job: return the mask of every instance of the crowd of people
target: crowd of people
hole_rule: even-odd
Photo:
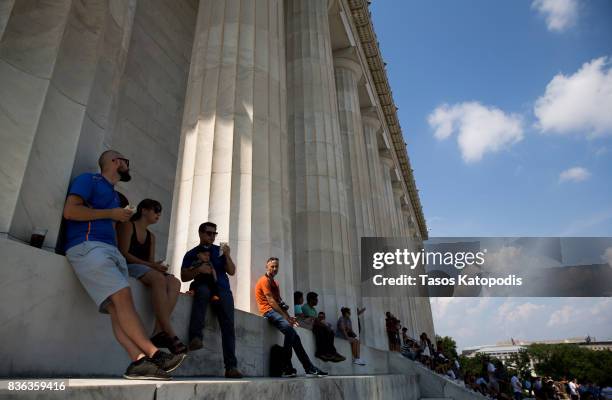
[[[114,337],[132,359],[123,376],[128,379],[170,379],[170,373],[181,365],[187,353],[203,348],[203,332],[208,304],[213,309],[220,326],[226,378],[242,378],[235,352],[234,301],[228,277],[235,274],[236,267],[228,244],[215,245],[217,224],[205,221],[198,228],[200,243],[185,253],[181,266],[180,281],[168,272],[169,266],[162,260],[155,260],[157,238],[148,228],[158,222],[162,212],[162,203],[152,199],[144,199],[134,208],[115,188],[116,183],[131,181],[129,160],[115,150],[106,150],[99,158],[100,173],[87,173],[77,176],[71,183],[64,207],[66,256],[83,287],[95,303],[99,312],[109,314]],[[285,362],[281,367],[283,377],[296,377],[296,371],[291,364],[291,352],[295,352],[307,376],[323,377],[328,374],[312,364],[294,327],[301,326],[312,329],[316,346],[315,356],[326,362],[341,362],[347,358],[337,352],[334,342],[336,336],[350,342],[352,363],[359,366],[367,365],[361,357],[360,328],[354,329],[350,308],[342,306],[335,327],[328,322],[325,313],[316,309],[320,297],[314,292],[307,292],[305,301],[303,292],[294,292],[294,316],[289,315],[289,306],[281,299],[279,285],[274,278],[279,272],[280,260],[272,256],[265,263],[265,273],[255,285],[255,299],[262,316],[284,335]],[[520,400],[525,393],[546,400],[590,398],[599,400],[602,391],[592,384],[578,384],[576,380],[556,382],[546,378],[537,378],[533,381],[522,381],[515,376],[507,378],[503,364],[496,365],[489,360],[481,376],[462,375],[458,359],[447,359],[441,342],[434,345],[425,332],[417,339],[411,338],[399,320],[390,312],[386,312],[386,326],[390,350],[421,363],[436,372],[452,379],[464,379],[466,386],[493,398],[504,398],[503,385],[509,385],[516,400]],[[193,301],[189,324],[188,345],[181,342],[170,319],[180,292],[181,282],[189,282]],[[130,275],[151,289],[155,323],[151,333],[147,334],[135,308],[128,279]],[[357,308],[357,319],[366,310]]]
[[[606,388],[602,389],[594,383],[586,383],[580,384],[576,378],[555,380],[548,376],[537,376],[521,377],[515,373],[511,373],[500,360],[486,359],[483,362],[482,371],[479,375],[466,374],[464,378],[465,386],[491,399],[510,400],[521,400],[525,398],[534,398],[538,400],[604,400],[610,396]]]
[[[358,333],[353,330],[353,326],[351,318],[351,310],[347,307],[341,307],[335,330],[331,324],[327,320],[325,312],[317,312],[316,307],[318,304],[318,294],[314,292],[308,292],[306,296],[306,301],[304,304],[304,294],[300,291],[294,292],[294,312],[298,323],[302,326],[312,330],[315,337],[316,349],[315,356],[325,361],[336,362],[344,361],[347,358],[338,353],[334,345],[334,338],[337,337],[347,340],[351,346],[352,363],[361,366],[366,365],[365,361],[360,357],[360,341]],[[357,318],[365,311],[365,308],[357,308]]]
[[[119,344],[125,349],[131,360],[123,376],[128,379],[171,379],[170,373],[181,365],[188,353],[203,348],[203,331],[209,303],[219,321],[226,378],[242,378],[235,352],[234,301],[228,277],[235,274],[236,267],[228,244],[215,245],[217,224],[205,221],[198,228],[200,243],[185,253],[181,266],[180,281],[168,272],[169,266],[162,260],[155,260],[157,238],[148,228],[158,222],[162,212],[162,204],[154,199],[143,199],[137,207],[131,206],[127,198],[115,190],[116,183],[131,181],[129,160],[118,151],[108,150],[101,154],[98,161],[100,173],[85,173],[76,177],[70,185],[63,212],[65,223],[65,254],[78,279],[101,313],[109,314],[114,335]],[[307,376],[321,377],[328,375],[310,361],[294,328],[301,324],[312,329],[316,342],[316,356],[324,361],[339,362],[346,359],[334,348],[334,337],[340,337],[350,342],[353,364],[366,365],[360,357],[360,340],[352,325],[350,308],[343,307],[335,329],[326,320],[325,313],[315,311],[319,296],[313,292],[307,293],[307,303],[302,306],[304,296],[296,291],[296,318],[289,315],[287,306],[280,296],[280,290],[274,278],[279,270],[279,259],[271,256],[266,263],[266,271],[255,286],[255,298],[261,314],[269,323],[283,333],[287,362],[283,367],[283,376],[296,376],[296,371],[291,364],[291,352],[295,351]],[[130,275],[151,289],[155,323],[152,333],[147,333],[135,308],[128,279]],[[193,297],[189,326],[189,344],[181,342],[170,318],[178,299],[182,282],[190,282],[189,292]]]

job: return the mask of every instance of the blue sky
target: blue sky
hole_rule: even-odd
[[[612,236],[612,2],[607,0],[441,1],[407,1],[375,0],[370,7],[389,77],[431,236]],[[483,310],[472,316],[476,324],[483,323],[492,329],[480,328],[480,334],[466,333],[456,338],[461,346],[495,342],[513,335],[528,339],[587,334],[612,337],[612,317],[600,321],[593,315],[593,332],[573,314],[603,309],[612,315],[612,302],[606,299],[473,299],[457,301],[457,305]],[[437,332],[453,335],[448,312],[456,305],[434,299],[433,304]],[[490,316],[501,311],[510,315],[513,323],[530,321],[528,331],[499,330],[500,321]],[[524,318],[507,311],[509,307],[521,309]]]

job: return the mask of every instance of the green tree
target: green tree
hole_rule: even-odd
[[[538,375],[549,376],[556,380],[564,378],[572,379],[577,378],[579,382],[594,382],[600,385],[612,385],[612,351],[594,351],[580,346],[576,344],[556,344],[552,345],[542,344],[531,344],[527,350],[534,363],[535,370]]]
[[[454,359],[458,358],[457,349],[456,343],[454,339],[448,336],[442,337],[436,334],[436,343],[442,346],[442,352],[446,358],[450,359]]]
[[[522,379],[526,379],[530,377],[531,373],[531,365],[529,353],[526,349],[521,349],[518,353],[514,353],[509,356],[505,363],[511,374],[516,373],[518,377]]]

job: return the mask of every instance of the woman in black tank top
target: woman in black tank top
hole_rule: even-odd
[[[151,341],[158,347],[166,347],[174,353],[186,352],[187,348],[178,338],[170,322],[170,316],[176,304],[181,285],[180,281],[173,275],[167,273],[168,267],[160,261],[155,261],[155,235],[147,229],[149,225],[157,223],[160,217],[162,209],[161,204],[155,200],[145,199],[139,203],[136,213],[132,217],[130,221],[119,224],[117,231],[119,249],[127,261],[129,274],[151,288],[153,307],[156,317],[156,322]]]

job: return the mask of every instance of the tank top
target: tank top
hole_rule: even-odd
[[[150,232],[146,229],[146,237],[144,243],[140,243],[137,238],[137,234],[136,229],[134,222],[132,222],[133,228],[133,233],[130,242],[129,253],[132,255],[145,261],[149,261],[150,253],[151,240],[150,239]]]

